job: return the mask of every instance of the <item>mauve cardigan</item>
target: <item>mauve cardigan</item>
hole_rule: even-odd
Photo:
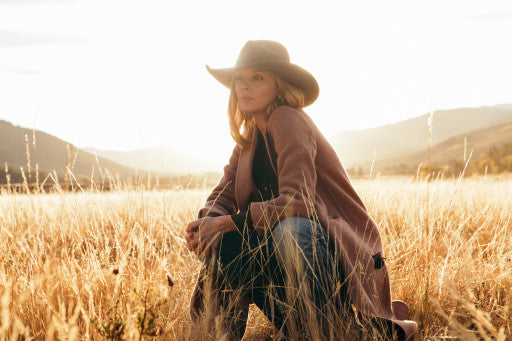
[[[281,105],[272,112],[267,122],[267,131],[263,135],[268,150],[274,150],[275,155],[269,155],[274,170],[278,176],[279,195],[273,199],[261,202],[249,202],[256,189],[252,177],[252,170],[254,155],[257,143],[257,134],[253,134],[251,145],[247,148],[235,147],[228,163],[224,168],[224,175],[207,199],[198,216],[203,217],[210,213],[230,215],[249,208],[254,228],[261,234],[285,217],[292,216],[310,217],[315,215],[334,241],[344,269],[350,301],[358,311],[364,314],[391,321],[402,328],[407,339],[417,338],[417,323],[407,320],[408,309],[404,302],[391,300],[389,278],[386,265],[382,261],[382,244],[377,225],[371,217],[362,201],[355,191],[335,151],[310,118],[303,110]],[[201,283],[199,281],[192,299],[192,311],[202,305]]]

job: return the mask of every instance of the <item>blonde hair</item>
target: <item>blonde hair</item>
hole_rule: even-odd
[[[255,123],[249,114],[241,111],[238,105],[238,100],[235,89],[234,83],[237,80],[233,77],[228,106],[228,115],[231,135],[235,142],[243,148],[248,147],[250,144],[251,137],[255,130]],[[266,120],[268,120],[274,110],[281,105],[285,105],[297,108],[303,108],[305,105],[305,95],[303,91],[286,81],[272,73],[268,72],[271,76],[276,86],[277,92],[281,97],[267,107],[266,112]]]

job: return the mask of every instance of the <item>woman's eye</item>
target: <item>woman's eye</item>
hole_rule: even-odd
[[[265,78],[261,75],[256,75],[254,78],[257,80],[261,80]]]

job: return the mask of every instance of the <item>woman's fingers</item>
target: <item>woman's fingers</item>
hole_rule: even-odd
[[[201,248],[205,255],[206,256],[211,255],[215,255],[221,238],[221,236],[218,232],[215,236],[207,241],[202,242],[202,246]]]
[[[195,250],[196,254],[202,254],[203,256],[207,256],[211,254],[211,241],[210,241],[206,239],[202,239],[198,238],[197,243],[197,247]]]
[[[191,222],[187,225],[186,232],[196,232],[201,224],[204,218],[202,218]]]
[[[193,251],[197,254],[203,254],[207,256],[211,254],[214,254],[219,243],[221,231],[218,218],[205,217],[194,221],[188,224],[186,230],[187,232],[185,236],[189,250]]]
[[[199,254],[204,253],[207,255],[211,253],[209,249],[213,248],[212,247],[211,243],[206,239],[201,239],[199,233],[197,233],[191,232],[186,235],[187,242],[187,246],[189,250],[194,252],[199,255]]]
[[[195,228],[195,221],[192,222],[187,225],[186,232],[190,233],[191,231],[192,233]]]
[[[197,241],[192,238],[189,240],[187,240],[187,246],[190,251],[194,251],[197,245]]]
[[[196,251],[199,242],[198,241],[199,237],[197,232],[201,221],[200,219],[191,222],[187,225],[185,237],[187,244],[187,248],[191,251]]]
[[[185,238],[187,242],[187,246],[190,251],[198,251],[196,250],[199,244],[199,234],[196,232],[190,232],[185,235]]]
[[[191,232],[189,232],[185,234],[185,238],[187,243],[189,243],[193,238],[193,233]]]

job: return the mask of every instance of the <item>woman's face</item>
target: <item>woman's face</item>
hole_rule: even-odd
[[[267,107],[276,100],[278,95],[275,83],[270,73],[253,69],[241,69],[235,73],[234,78],[235,86],[235,90],[238,100],[238,104],[241,111],[256,116],[254,115],[264,114]]]

